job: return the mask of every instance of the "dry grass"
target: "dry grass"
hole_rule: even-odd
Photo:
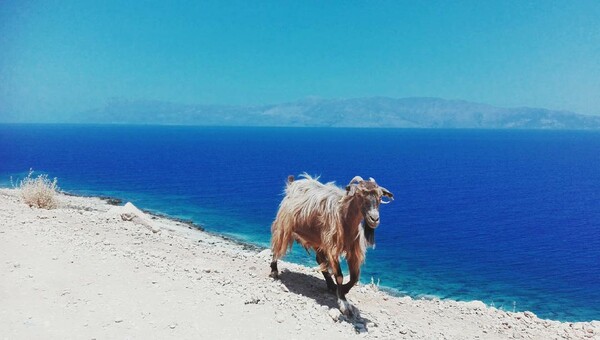
[[[59,189],[57,185],[57,178],[50,180],[46,174],[41,174],[36,177],[33,177],[33,170],[30,170],[27,177],[18,183],[17,188],[20,192],[21,197],[25,203],[31,207],[50,209],[56,208],[58,204],[56,197],[55,197]]]

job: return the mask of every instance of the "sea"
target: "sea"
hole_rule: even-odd
[[[396,195],[393,202],[380,208],[381,224],[376,233],[376,248],[368,250],[360,280],[365,283],[373,282],[393,294],[424,298],[453,299],[463,301],[478,300],[507,311],[532,311],[540,317],[564,321],[600,320],[600,131],[393,129],[199,127],[102,125],[0,125],[0,186],[9,187],[26,176],[29,169],[57,178],[61,189],[75,194],[119,197],[144,209],[194,221],[208,230],[268,248],[270,240],[270,225],[281,201],[287,176],[305,173],[345,186],[354,176],[371,177]],[[311,266],[316,265],[313,255],[296,245],[286,259]],[[265,275],[269,274],[269,263],[265,263]]]

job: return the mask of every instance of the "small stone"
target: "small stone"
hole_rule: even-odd
[[[113,321],[116,323],[120,323],[123,322],[123,319],[121,318],[117,318]]]
[[[341,316],[342,315],[339,309],[334,308],[330,308],[332,309],[329,309],[328,314],[333,320],[337,322]]]
[[[409,296],[405,296],[398,299],[398,304],[403,304],[412,302],[412,300]]]
[[[284,318],[283,317],[278,315],[277,317],[276,315],[276,322],[281,323],[285,322],[284,321]]]
[[[487,307],[486,306],[482,301],[475,300],[477,301],[473,301],[465,303],[465,306],[470,309],[475,310],[483,310]]]
[[[245,301],[244,303],[245,305],[252,304],[258,304],[261,300],[258,298],[255,297]]]
[[[360,334],[361,333],[366,333],[367,331],[367,330],[364,324],[360,323],[356,323],[355,326],[355,331]]]
[[[257,257],[270,257],[271,255],[271,250],[269,249],[264,249],[264,250],[256,254]]]
[[[172,324],[168,326],[172,329],[176,328],[177,325],[176,324]]]

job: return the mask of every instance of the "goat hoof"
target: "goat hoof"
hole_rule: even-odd
[[[354,314],[354,306],[351,305],[348,301],[344,300],[338,299],[338,303],[341,313],[347,317],[351,318]]]
[[[270,277],[276,280],[280,278],[279,277],[278,272],[274,271],[273,271],[269,274],[269,278]]]

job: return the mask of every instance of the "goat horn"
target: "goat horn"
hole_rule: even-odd
[[[364,181],[362,177],[360,176],[355,176],[349,183],[348,185],[353,185],[351,184],[362,182]]]
[[[376,182],[374,178],[373,177],[369,177],[369,181],[374,182]]]
[[[349,183],[346,187],[346,194],[355,195],[354,194],[356,187],[351,186],[356,183],[357,184],[364,181],[362,177],[360,176],[355,176]],[[352,193],[350,194],[351,190],[352,188]]]
[[[382,192],[382,196],[386,196],[390,198],[390,201],[384,202],[386,203],[382,202],[382,203],[386,204],[393,200],[394,199],[393,196],[394,196],[390,191],[385,188],[380,186],[379,188]]]

